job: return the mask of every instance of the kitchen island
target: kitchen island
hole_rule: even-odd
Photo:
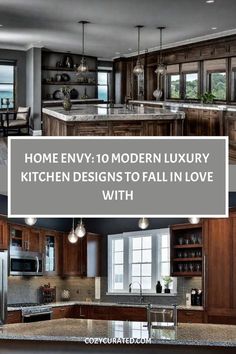
[[[142,107],[128,107],[121,105],[110,106],[105,104],[99,104],[97,105],[76,105],[72,107],[71,111],[67,112],[61,107],[43,108],[43,134],[46,136],[183,136],[183,122],[186,115],[182,112],[176,112],[170,109]]]
[[[236,347],[236,326],[203,324],[181,324],[175,329],[153,329],[149,331],[145,322],[109,321],[78,319],[61,319],[42,322],[10,325],[3,326],[0,330],[0,353],[59,353],[66,352],[67,354],[74,353],[100,353],[101,351],[105,353],[117,353],[122,350],[132,353],[136,352],[143,353],[150,353],[154,351],[162,354],[167,353],[199,353],[203,354],[212,353],[235,353]],[[97,343],[90,338],[97,338],[106,343],[113,342],[109,345]],[[129,346],[125,341],[128,338],[136,342]],[[115,339],[119,345],[115,344]]]

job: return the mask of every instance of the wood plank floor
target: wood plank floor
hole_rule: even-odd
[[[7,138],[4,138],[0,137],[0,166],[7,166]]]

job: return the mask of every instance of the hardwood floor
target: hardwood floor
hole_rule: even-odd
[[[7,166],[7,138],[0,137],[0,166]]]

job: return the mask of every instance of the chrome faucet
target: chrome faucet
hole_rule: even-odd
[[[144,302],[144,298],[142,288],[142,286],[140,282],[134,281],[136,282],[131,282],[129,285],[129,293],[133,292],[132,291],[132,285],[136,283],[137,284],[139,285],[140,289],[140,303],[142,304]]]

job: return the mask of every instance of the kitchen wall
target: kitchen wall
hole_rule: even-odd
[[[0,50],[0,60],[7,60],[16,61],[17,63],[17,68],[16,77],[17,81],[16,90],[16,106],[22,105],[23,107],[26,103],[26,52],[24,51],[2,49],[1,49]]]
[[[53,277],[24,277],[12,276],[8,278],[8,304],[18,303],[23,302],[38,302],[40,299],[39,294],[39,290],[40,286],[50,283],[51,287],[56,286],[56,293],[57,301],[61,301],[61,292],[65,289],[69,289],[71,296],[70,301],[78,300],[85,301],[87,297],[92,300],[94,299],[95,289],[95,283],[94,278],[87,278],[71,277],[67,278]]]

